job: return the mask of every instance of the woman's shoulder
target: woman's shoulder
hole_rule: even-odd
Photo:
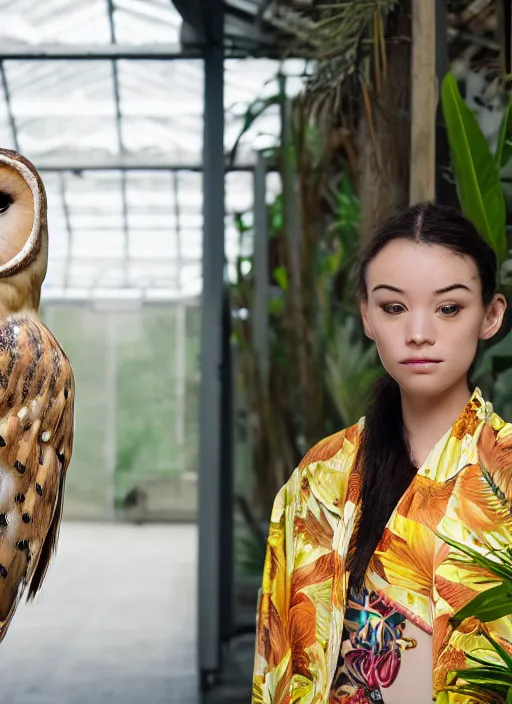
[[[301,461],[277,495],[275,500],[272,514],[274,523],[280,519],[285,508],[293,504],[300,504],[304,494],[309,495],[310,488],[326,502],[332,489],[338,496],[342,492],[340,483],[346,486],[364,424],[364,416],[359,422],[326,437],[314,445],[304,456]]]
[[[352,456],[358,444],[364,424],[364,417],[357,423],[350,426],[322,439],[311,448],[304,456],[299,465],[298,469],[301,470],[313,464],[321,462],[327,462],[342,455],[348,456]]]

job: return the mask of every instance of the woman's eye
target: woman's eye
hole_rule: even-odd
[[[382,308],[385,312],[394,315],[396,315],[400,313],[404,310],[403,306],[400,304],[386,304],[382,306]]]
[[[443,313],[442,314],[446,316],[451,317],[455,316],[460,310],[460,306],[456,304],[451,304],[449,305],[441,306],[439,310]]]
[[[0,213],[3,213],[7,211],[10,206],[14,202],[12,197],[7,193],[0,191]]]

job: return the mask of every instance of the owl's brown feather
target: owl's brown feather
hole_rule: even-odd
[[[65,476],[72,450],[73,427],[74,379],[68,359],[56,340],[35,315],[20,314],[11,316],[0,323],[0,641],[2,640],[25,588],[29,586],[28,597],[33,597],[41,586],[51,557],[56,545],[61,516]]]

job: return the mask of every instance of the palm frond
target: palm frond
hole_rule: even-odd
[[[345,80],[360,74],[361,64],[368,58],[373,58],[377,92],[387,73],[387,65],[385,35],[385,27],[389,15],[401,5],[400,0],[334,0],[328,3],[312,2],[309,8],[301,11],[285,0],[274,0],[268,13],[268,17],[273,25],[291,37],[289,51],[316,60],[316,68],[310,80],[309,91],[315,94],[322,93],[338,88]]]

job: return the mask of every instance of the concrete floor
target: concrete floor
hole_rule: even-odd
[[[58,553],[51,567],[41,594],[34,604],[21,604],[4,641],[0,646],[0,700],[12,704],[192,704],[198,704],[196,669],[196,527],[187,525],[149,525],[143,526],[63,523]]]

